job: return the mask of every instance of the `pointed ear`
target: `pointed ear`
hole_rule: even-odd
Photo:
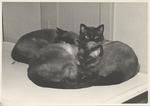
[[[103,24],[101,25],[96,28],[99,32],[101,34],[103,34],[104,30],[104,25]]]
[[[58,30],[56,32],[60,35],[61,35],[66,32],[66,31],[57,27],[56,29]]]
[[[83,33],[85,33],[87,30],[87,26],[84,24],[80,24],[80,34]]]

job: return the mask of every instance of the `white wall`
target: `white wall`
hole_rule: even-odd
[[[52,3],[46,3],[44,2],[40,4],[41,6],[41,26],[43,29],[46,28],[55,28],[57,25],[57,4],[59,4],[54,2]]]
[[[148,37],[148,13],[147,9],[148,5],[145,3],[115,3],[114,6],[114,32],[113,36],[114,40],[119,40],[125,43],[126,43],[132,47],[136,53],[138,57],[139,61],[141,65],[141,72],[147,72],[148,70],[148,46],[148,41],[147,43]]]
[[[30,32],[34,30],[40,29],[41,27],[40,10],[40,3],[19,3],[13,2],[15,3],[8,2],[4,2],[2,6],[3,6],[3,23],[4,27],[3,25],[4,31],[3,29],[4,33],[4,41],[16,42],[22,35],[28,32]]]
[[[105,38],[110,39],[112,31],[112,27],[110,25],[112,22],[111,17],[112,11],[111,9],[112,3],[95,3],[97,2],[89,3],[84,3],[80,2],[74,3],[69,3],[63,2],[65,3],[48,2],[50,3],[44,2],[40,3],[34,2],[36,3],[30,2],[19,3],[13,2],[14,3],[7,2],[3,4],[3,14],[4,40],[7,41],[16,42],[22,35],[31,31],[43,28],[54,28],[59,27],[63,29],[73,31],[77,33],[79,33],[81,23],[85,24],[89,26],[93,26],[98,27],[102,22],[105,26],[105,28],[104,32]]]
[[[114,10],[113,12],[114,8],[113,10],[114,7],[114,4],[112,3],[107,3],[103,2],[105,3],[100,3],[100,20],[102,21],[100,21],[103,25],[104,23],[104,37],[107,39],[112,40],[113,38],[113,34],[112,36],[113,30],[113,16]]]
[[[113,22],[112,13],[113,15],[112,9],[113,3],[82,3],[76,2],[78,3],[41,3],[41,10],[42,28],[51,28],[60,27],[66,30],[75,31],[73,32],[79,33],[80,24],[82,23],[85,24],[89,26],[94,26],[96,27],[100,25],[100,24],[104,24],[105,26],[104,35],[106,39],[112,39],[112,20]]]
[[[99,3],[60,3],[59,6],[59,23],[60,27],[70,30],[74,31],[78,33],[79,33],[80,25],[81,23],[91,26],[98,26],[100,24],[99,13],[100,13],[99,8]]]
[[[59,27],[63,29],[73,31],[77,33],[79,33],[80,25],[81,23],[92,26],[98,26],[100,23],[100,16],[99,3],[43,3],[41,4],[42,16],[41,14],[42,20],[42,28],[52,28]]]

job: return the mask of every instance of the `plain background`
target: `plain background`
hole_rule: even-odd
[[[133,48],[137,55],[140,63],[141,64],[141,68],[140,72],[147,73],[148,69],[148,63],[147,65],[148,55],[148,41],[148,4],[146,3],[90,3],[30,3],[22,3],[15,3],[6,2],[8,3],[3,2],[2,6],[3,18],[3,35],[4,41],[15,42],[24,34],[29,32],[35,30],[43,28],[52,28],[59,27],[63,29],[73,31],[77,33],[79,33],[79,25],[82,23],[92,26],[96,26],[96,27],[101,24],[105,24],[105,29],[104,34],[105,38],[111,40],[118,40],[123,42],[127,44]]]

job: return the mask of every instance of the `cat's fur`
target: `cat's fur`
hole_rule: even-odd
[[[37,55],[32,60],[32,61],[29,66],[28,71],[28,75],[29,79],[37,85],[43,87],[48,87],[65,89],[78,88],[84,87],[86,86],[82,84],[79,84],[80,77],[82,77],[82,75],[79,76],[78,66],[79,64],[77,57],[76,57],[78,50],[77,44],[78,36],[76,33],[65,31],[61,29],[56,29],[60,31],[59,32],[58,35],[55,40],[55,43],[51,44],[49,44],[40,49],[39,50]]]
[[[97,56],[96,59],[97,62],[94,65],[90,63],[86,66],[88,66],[88,72],[96,73],[98,75],[94,78],[98,79],[95,81],[95,85],[105,85],[118,84],[120,83],[128,80],[134,76],[139,72],[139,64],[138,59],[135,53],[132,48],[125,44],[119,41],[112,41],[108,42],[104,39],[103,35],[104,29],[104,25],[100,25],[100,26],[96,28],[94,27],[89,27],[83,24],[81,24],[80,27],[80,32],[79,41],[82,41],[81,49],[82,47],[84,52],[85,48],[89,48],[89,42],[95,42],[95,44],[102,44],[103,46],[103,55],[101,56]],[[94,46],[93,44],[92,46]],[[108,43],[105,43],[106,42]]]
[[[40,36],[41,31],[27,34],[28,37],[23,38],[23,40],[20,40],[18,44],[21,47],[16,47],[15,51],[20,50],[17,53],[21,53],[21,58],[19,58],[22,62],[22,57],[23,58],[28,61],[23,61],[24,62],[29,63],[28,74],[29,79],[33,82],[39,86],[46,87],[69,89],[82,88],[91,86],[96,85],[104,85],[117,84],[125,81],[131,78],[138,73],[139,69],[139,65],[137,57],[132,48],[122,42],[116,41],[109,42],[105,44],[105,40],[103,34],[104,29],[104,25],[100,25],[98,28],[92,27],[88,27],[83,24],[80,27],[80,34],[78,42],[78,35],[72,32],[65,31],[61,29],[57,28],[54,32],[49,39],[42,36]],[[77,53],[79,56],[81,53],[81,57],[86,56],[90,58],[84,58],[83,64],[87,62],[87,64],[83,66],[81,60],[78,64],[78,58],[76,57]],[[101,51],[95,54],[97,55],[91,55],[96,51]],[[16,53],[12,52],[12,57],[14,54],[16,58],[17,57]],[[49,38],[49,32],[48,34],[43,34]],[[79,53],[77,46],[79,42]],[[22,45],[26,49],[24,50],[22,49]],[[35,37],[36,35],[41,37]],[[59,44],[53,44],[57,42]],[[30,50],[31,47],[34,50]],[[27,58],[28,56],[33,58]],[[32,52],[34,52],[32,57]],[[25,53],[25,57],[23,57],[24,55]],[[84,36],[89,36],[87,37]]]
[[[78,43],[78,39],[80,39],[78,37],[80,36],[75,33],[70,31],[69,32],[59,28],[57,28],[58,31],[57,32],[59,36],[55,39],[55,43],[57,43],[64,42],[69,44],[76,45],[77,47]]]
[[[67,35],[71,35],[70,37],[74,38],[75,38],[77,34],[76,34],[72,32],[65,31],[59,28],[55,29],[43,29],[34,31],[26,34],[21,37],[17,42],[12,51],[11,56],[13,59],[20,62],[29,64],[38,54],[39,50],[40,49],[49,44],[55,43],[60,41],[60,37],[61,39],[62,37]],[[71,42],[75,43],[74,39],[69,38],[71,39],[70,40],[69,42]]]
[[[66,84],[66,83],[73,82],[76,80],[78,72],[78,68],[77,66],[78,62],[76,59],[77,47],[73,46],[73,47],[69,44],[62,43],[58,44],[60,43],[56,44],[50,44],[43,48],[39,50],[39,56],[35,59],[33,61],[30,65],[28,69],[28,76],[32,82],[33,81],[36,84],[43,87],[49,87],[60,88],[64,88]]]
[[[76,56],[78,52],[78,47],[77,47],[73,45],[63,43],[59,43],[55,44],[50,44],[39,50],[39,56],[36,57],[38,58],[34,58],[32,62],[29,66],[28,71],[28,76],[31,81],[37,85],[42,87],[46,87],[64,89],[76,89],[88,87],[92,86],[95,81],[95,73],[90,72],[86,72],[79,67],[79,64],[78,59]],[[71,53],[70,51],[68,48],[69,48],[71,49]]]
[[[64,89],[72,89],[83,88],[87,87],[92,86],[93,82],[95,82],[95,80],[93,80],[95,76],[94,73],[88,72],[84,73],[86,72],[80,67],[80,64],[77,57],[76,58],[78,51],[78,35],[72,32],[67,33],[61,29],[59,29],[60,31],[55,41],[56,42],[58,43],[53,44],[49,44],[40,49],[38,53],[34,59],[32,59],[32,61],[29,66],[28,71],[28,76],[31,81],[37,85],[43,87],[59,88]]]
[[[38,30],[28,33],[24,35],[18,40],[13,49],[11,55],[11,57],[15,60],[20,62],[29,64],[32,59],[38,54],[39,49],[50,43],[53,43],[57,35],[57,33],[55,29],[41,29],[43,30]]]

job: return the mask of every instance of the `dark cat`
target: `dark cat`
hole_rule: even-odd
[[[103,24],[95,28],[96,27],[87,27],[86,25],[82,24],[80,26],[80,36],[79,37],[80,41],[83,41],[81,42],[86,43],[90,41],[99,42],[104,40],[103,31],[104,33],[104,25]]]
[[[96,58],[96,62],[93,63],[95,64],[90,63],[87,65],[86,65],[88,68],[87,72],[91,72],[97,74],[96,78],[95,85],[105,85],[118,84],[120,83],[128,80],[134,76],[139,72],[139,64],[138,59],[132,48],[125,44],[121,42],[117,41],[111,41],[109,42],[104,39],[103,34],[104,29],[104,25],[100,25],[100,26],[96,28],[92,27],[87,27],[86,25],[82,24],[80,26],[80,33],[79,40],[81,42],[82,40],[82,43],[79,43],[84,56],[84,51],[86,51],[86,49],[92,48],[100,44],[102,44],[103,48],[103,55],[101,56],[93,56],[93,58]],[[97,50],[98,49],[94,50],[97,51]],[[83,60],[86,61],[86,60],[87,59]]]
[[[88,68],[88,64],[91,63],[91,64],[95,62],[93,61],[97,62],[97,57],[99,57],[103,55],[103,47],[102,45],[97,43],[98,42],[102,41],[101,42],[104,40],[103,32],[104,28],[104,25],[101,25],[96,28],[94,27],[87,27],[86,25],[82,24],[80,26],[80,31],[79,42],[78,40],[79,44],[79,50],[80,52],[78,54],[81,65],[82,66],[84,66],[81,68],[86,68],[84,69]]]
[[[56,30],[54,29],[43,29],[34,31],[26,34],[21,37],[17,42],[12,51],[11,57],[15,60],[21,62],[29,64],[32,60],[34,58],[38,55],[39,49],[40,49],[49,44],[58,42],[60,41],[59,39],[68,34],[73,35],[70,37],[76,38],[74,37],[78,34],[75,34],[72,32],[65,31],[61,29],[57,28]],[[70,42],[75,43],[74,39],[69,38],[71,39],[67,42]]]

